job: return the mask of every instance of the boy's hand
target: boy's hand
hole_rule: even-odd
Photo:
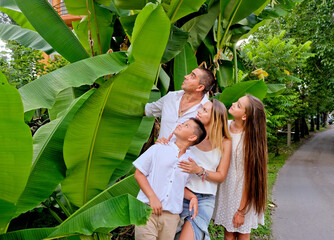
[[[154,196],[150,198],[149,201],[150,206],[153,210],[153,213],[157,215],[161,215],[162,213],[162,205],[158,198],[155,196]]]
[[[192,197],[189,204],[189,210],[190,212],[193,208],[194,212],[194,213],[192,217],[190,218],[193,219],[197,216],[198,212],[198,200],[196,196],[194,197]]]

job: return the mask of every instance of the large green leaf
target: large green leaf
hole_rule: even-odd
[[[206,0],[167,0],[169,1],[164,1],[163,5],[166,11],[168,16],[173,24],[175,22],[179,19],[191,13],[196,12],[197,12],[202,5],[205,1]]]
[[[3,40],[14,40],[26,47],[29,47],[34,49],[43,51],[48,54],[51,54],[55,52],[53,48],[37,33],[34,31],[26,29],[24,29],[19,26],[8,24],[6,24],[0,23],[0,38]]]
[[[114,3],[116,8],[132,10],[138,9],[142,9],[148,2],[157,2],[154,0],[115,0],[113,1]]]
[[[0,191],[0,233],[4,233],[10,220],[12,219],[16,209],[16,204],[24,188],[28,178],[31,166],[33,153],[31,132],[29,127],[25,124],[24,119],[23,107],[20,96],[16,88],[9,85],[4,75],[0,71],[0,140],[1,144],[0,149],[0,180],[1,184]]]
[[[18,202],[16,215],[31,209],[50,196],[57,186],[65,176],[66,170],[63,158],[63,144],[66,131],[69,124],[75,114],[87,99],[88,97],[92,95],[95,89],[92,89],[73,102],[66,111],[65,109],[57,119],[39,128],[35,134],[33,139],[34,143],[34,149],[33,164],[27,184]]]
[[[19,25],[23,28],[29,29],[31,30],[35,30],[28,20],[27,19],[23,14],[16,4],[14,0],[0,0],[0,11],[7,14],[9,16]]]
[[[174,62],[174,89],[176,90],[180,90],[183,82],[184,80],[184,76],[190,74],[193,69],[197,68],[197,60],[194,52],[192,48],[189,43],[186,43],[183,50],[175,57]]]
[[[128,16],[123,16],[119,18],[119,22],[120,21],[122,26],[130,41],[131,41],[132,33],[135,21],[137,17],[137,15],[132,15]]]
[[[120,52],[115,52],[117,53],[106,54],[82,60],[64,67],[42,76],[36,80],[24,86],[19,89],[24,105],[25,112],[26,111],[39,108],[52,108],[55,102],[56,97],[61,91],[70,87],[78,87],[87,84],[93,84],[96,79],[105,75],[117,73],[126,67],[126,57],[124,53]]]
[[[268,0],[259,0],[255,1],[251,0],[230,0],[224,10],[224,18],[226,19],[230,19],[232,22],[232,24],[236,23],[245,18],[258,9],[262,7],[264,3]],[[240,2],[240,5],[237,9],[236,7]]]
[[[63,222],[53,233],[48,236],[49,238],[59,236],[64,236],[76,233],[87,235],[91,235],[95,232],[109,232],[109,230],[121,226],[125,226],[133,224],[136,225],[145,225],[152,211],[150,207],[130,195],[124,195],[109,199],[98,204]]]
[[[220,62],[219,69],[216,74],[218,85],[219,85],[221,89],[223,89],[227,87],[232,85],[234,83],[233,76],[233,64],[231,61],[223,60],[221,61]]]
[[[72,32],[59,15],[47,1],[43,0],[14,0],[19,8],[39,34],[60,54],[69,61],[73,62],[89,57],[88,53],[84,49],[78,40]]]
[[[270,97],[281,94],[286,88],[285,84],[267,84],[268,89],[267,92],[267,96],[265,97]]]
[[[126,69],[101,86],[86,102],[84,106],[80,109],[70,125],[66,135],[64,146],[64,156],[67,169],[66,178],[62,184],[62,190],[74,204],[81,206],[106,188],[115,169],[123,160],[142,119],[144,105],[147,101],[158,71],[162,55],[167,43],[170,27],[170,21],[160,5],[148,4],[138,15],[133,32],[132,57],[135,61]]]
[[[155,119],[154,117],[149,118],[144,116],[136,133],[133,138],[128,151],[124,159],[121,164],[117,167],[113,173],[109,182],[109,185],[111,185],[121,177],[129,173],[130,170],[134,167],[132,163],[139,155],[145,142],[147,142],[147,141],[150,136]],[[158,100],[161,96],[160,92],[152,90],[150,96],[149,102],[153,102]]]
[[[184,24],[181,29],[185,31],[189,32],[189,39],[188,41],[191,45],[194,50],[196,50],[200,45],[207,35],[214,24],[218,15],[220,10],[219,5],[219,1],[215,1],[210,5],[208,9],[208,13],[199,16],[191,19],[191,20]]]
[[[168,62],[178,54],[181,52],[184,47],[184,44],[187,42],[188,38],[188,32],[186,32],[172,25],[168,42],[161,62],[166,63]]]
[[[56,119],[59,113],[68,108],[72,103],[75,98],[73,90],[73,88],[67,88],[59,93],[56,98],[55,103],[52,108],[53,109],[48,109],[49,117],[51,121]]]
[[[36,229],[28,229],[11,232],[1,235],[0,236],[0,240],[40,240],[45,238],[54,231],[55,231],[55,228],[38,228]]]
[[[158,89],[159,88],[161,92],[161,96],[163,96],[167,94],[169,88],[170,82],[170,78],[166,72],[165,72],[163,68],[162,67],[159,73],[158,85]]]
[[[225,88],[221,95],[220,94],[219,100],[225,104],[227,108],[228,108],[241,97],[245,95],[246,94],[250,94],[260,99],[261,100],[266,96],[267,92],[267,86],[264,82],[263,80],[253,80],[251,81],[241,82],[233,85],[233,86]]]

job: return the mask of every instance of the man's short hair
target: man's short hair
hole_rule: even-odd
[[[212,87],[214,83],[215,78],[214,77],[213,73],[209,70],[205,68],[201,67],[197,68],[200,69],[202,73],[200,77],[199,76],[200,81],[199,82],[204,85],[205,89],[202,91],[205,93],[211,90]]]
[[[195,122],[196,124],[194,129],[194,133],[197,137],[197,140],[192,144],[195,145],[201,142],[205,139],[206,135],[207,134],[204,126],[202,122],[199,120],[195,118],[191,118],[188,120],[191,120]]]

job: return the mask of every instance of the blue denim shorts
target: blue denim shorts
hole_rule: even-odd
[[[198,215],[194,218],[196,219],[191,219],[191,218],[193,214],[193,209],[190,213],[189,208],[189,204],[190,200],[184,199],[183,204],[183,210],[181,214],[180,215],[181,220],[181,225],[182,227],[185,222],[185,221],[189,221],[191,225],[194,232],[195,238],[195,240],[210,240],[209,234],[208,232],[208,228],[213,212],[215,204],[215,196],[210,194],[206,194],[194,193],[198,199]],[[180,232],[178,232],[175,239],[178,239],[179,237]],[[179,227],[177,231],[181,231],[181,227]]]

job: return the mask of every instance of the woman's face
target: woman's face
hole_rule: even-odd
[[[213,106],[212,102],[209,101],[203,105],[202,109],[199,110],[197,115],[196,118],[200,120],[205,126],[209,124],[211,119],[212,106]]]
[[[229,110],[229,113],[235,118],[241,118],[242,120],[246,120],[246,107],[249,103],[249,101],[248,97],[245,96],[240,98],[239,99],[237,102],[233,103]]]

